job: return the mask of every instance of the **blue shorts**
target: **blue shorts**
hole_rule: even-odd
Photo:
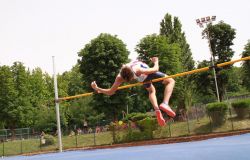
[[[154,72],[156,73],[149,74],[145,80],[142,82],[147,82],[153,80],[154,79],[161,78],[167,76],[167,75],[161,72]],[[149,88],[150,87],[152,83],[145,83],[147,84],[143,84],[145,88]]]

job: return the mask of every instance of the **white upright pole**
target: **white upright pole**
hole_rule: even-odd
[[[56,110],[57,126],[58,142],[59,152],[62,152],[62,145],[61,132],[60,117],[59,105],[58,98],[58,93],[57,82],[57,78],[55,66],[55,59],[54,61],[55,57],[53,56],[52,55],[53,63],[53,68],[54,76],[53,74],[54,79],[54,83],[55,97],[55,104]]]
[[[211,43],[210,39],[211,41],[211,39],[209,31],[207,30],[208,41],[210,53],[211,55],[212,66],[216,65],[214,63],[214,59]],[[219,90],[218,89],[217,77],[215,68],[213,66],[213,73],[215,82],[216,90],[217,97],[217,101],[220,102]]]

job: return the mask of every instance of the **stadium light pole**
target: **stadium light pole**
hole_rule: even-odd
[[[215,82],[216,89],[217,99],[219,103],[220,101],[217,79],[214,62],[215,60],[214,55],[212,50],[211,41],[211,36],[208,29],[207,25],[210,24],[212,25],[212,22],[216,20],[216,16],[206,16],[208,17],[199,18],[201,19],[196,19],[196,23],[201,27],[199,28],[203,28],[204,23],[206,26],[206,28],[202,33],[203,38],[206,38],[208,40],[209,48],[211,56],[211,58],[213,69],[214,78]]]
[[[61,132],[60,117],[59,105],[58,96],[57,80],[55,65],[55,59],[54,61],[55,57],[53,56],[52,55],[53,65],[53,70],[54,74],[53,72],[54,82],[55,98],[56,115],[57,123],[57,128],[58,140],[58,144],[59,152],[62,152],[62,143]]]

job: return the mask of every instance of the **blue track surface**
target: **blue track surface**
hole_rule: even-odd
[[[100,149],[88,151],[89,150],[81,151],[71,151],[60,153],[56,153],[46,154],[31,156],[22,156],[8,157],[3,159],[10,160],[165,160],[169,159],[174,160],[250,160],[250,134],[243,134],[243,135],[218,138],[194,142],[179,143],[173,144],[155,145],[135,147],[130,147],[111,149]]]

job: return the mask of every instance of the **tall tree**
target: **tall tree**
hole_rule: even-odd
[[[33,107],[38,108],[42,105],[43,105],[48,101],[51,94],[48,87],[46,83],[45,76],[41,69],[39,68],[35,68],[31,73],[29,77],[29,84],[31,93],[30,97],[31,96],[30,100]]]
[[[184,72],[186,71],[193,70],[194,68],[194,62],[191,51],[189,45],[186,40],[185,34],[182,30],[182,25],[178,17],[173,17],[169,14],[166,14],[160,24],[160,35],[166,36],[170,41],[170,43],[175,43],[179,45],[180,47],[180,56],[178,60],[179,62],[180,60],[181,68],[180,72]],[[178,80],[176,85],[176,89],[178,94],[178,106],[181,108],[188,109],[189,106],[191,106],[194,92],[194,82],[192,76],[187,76],[183,77],[177,78]]]
[[[204,72],[198,73],[194,75],[195,86],[196,90],[196,101],[199,103],[203,103],[205,104],[216,100],[216,93],[213,93],[217,90],[214,90],[214,84],[212,83],[213,81],[212,71],[210,70],[206,72]],[[210,66],[210,61],[203,60],[202,62],[198,62],[197,68],[201,68],[205,67]]]
[[[82,58],[79,60],[80,66],[80,71],[83,75],[85,89],[88,91],[93,91],[90,86],[91,81],[96,81],[101,87],[105,88],[109,88],[113,83],[116,77],[119,72],[120,68],[124,63],[128,62],[128,56],[129,52],[128,52],[124,43],[119,39],[115,36],[109,35],[111,34],[107,34],[102,33],[98,37],[94,39],[79,52],[79,56]],[[101,113],[104,112],[107,117],[113,117],[115,120],[117,115],[119,112],[121,115],[121,110],[125,108],[126,97],[127,93],[124,91],[118,91],[115,95],[109,96],[98,94],[93,97],[93,107]]]
[[[4,127],[6,127],[12,124],[13,126],[13,121],[15,121],[15,116],[14,112],[15,110],[15,106],[14,101],[15,103],[15,97],[17,96],[17,92],[16,92],[13,78],[11,70],[9,66],[0,66],[0,106],[0,111],[1,109],[0,116],[0,121],[2,121],[6,126]]]
[[[215,63],[216,64],[225,62],[230,61],[233,56],[234,52],[231,47],[233,44],[233,40],[235,37],[236,32],[235,31],[230,25],[222,22],[222,21],[215,25],[209,24],[206,29],[205,28],[203,34],[205,34],[209,40],[211,45],[212,55],[214,57]],[[226,70],[231,68],[231,66],[226,66],[228,67],[220,68],[216,68],[216,72],[220,97],[220,100],[223,100],[225,95],[226,87],[228,83],[228,74]]]
[[[83,85],[84,84],[83,81],[82,76],[83,78],[82,72],[81,74],[79,68],[80,66],[81,65],[77,64],[68,72],[65,73],[68,74],[68,94],[72,96],[73,95],[80,94],[84,92]]]
[[[20,62],[14,62],[14,63],[11,67],[11,71],[12,71],[15,88],[17,95],[15,98],[15,108],[13,111],[15,118],[14,122],[13,120],[13,126],[17,125],[20,127],[28,126],[32,124],[33,124],[32,120],[29,118],[32,117],[33,111],[32,104],[31,106],[30,99],[31,93],[29,89],[30,87],[29,80],[28,82],[29,76],[29,71],[26,71],[26,69],[24,65]]]
[[[141,39],[141,40],[138,45],[137,43],[136,49],[136,53],[137,51],[139,55],[139,59],[140,59],[151,65],[150,62],[149,57],[153,57],[155,56],[159,57],[160,68],[159,70],[164,73],[166,73],[169,75],[180,72],[181,68],[180,61],[179,62],[180,54],[180,49],[179,45],[174,43],[170,43],[168,39],[164,36],[153,34],[145,37]],[[161,85],[156,84],[157,94],[158,100],[161,101],[163,97],[164,87]],[[141,104],[143,104],[149,106],[149,101],[146,101],[143,97],[142,100]],[[141,91],[140,90],[139,95],[144,94],[145,94],[145,91]],[[177,101],[171,101],[171,103],[172,103]],[[151,109],[151,104],[150,107]]]
[[[244,90],[242,86],[242,69],[241,67],[233,66],[229,71],[228,69],[229,82],[227,86],[227,96],[229,96],[229,93],[235,93],[243,91],[244,93]]]
[[[160,35],[166,36],[169,40],[170,43],[177,43],[180,47],[181,51],[180,52],[180,59],[181,63],[182,71],[186,71],[194,69],[194,62],[190,48],[190,47],[186,40],[185,34],[182,30],[182,25],[178,17],[171,18],[173,17],[169,14],[166,14],[163,20],[161,21],[160,26]]]
[[[250,61],[248,60],[249,61],[244,61],[242,65],[243,79],[243,85],[248,89],[246,90],[250,91]],[[245,57],[250,56],[250,39],[247,44],[245,46],[244,50],[242,54],[242,58]]]

